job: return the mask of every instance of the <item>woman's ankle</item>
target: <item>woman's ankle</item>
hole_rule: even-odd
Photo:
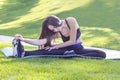
[[[24,58],[25,54],[25,52],[22,52],[21,57],[22,58]]]

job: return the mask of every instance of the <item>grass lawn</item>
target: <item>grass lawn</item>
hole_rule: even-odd
[[[26,59],[10,58],[6,58],[0,51],[0,79],[3,80],[119,80],[120,78],[119,73],[120,75],[120,69],[119,62],[120,64],[119,60],[102,60],[90,59],[72,58],[67,59],[63,58],[32,58]],[[4,44],[1,48],[5,47],[6,46],[11,46],[7,44]]]
[[[23,35],[28,38],[38,38],[40,33],[41,28],[41,24],[44,18],[49,15],[53,14],[56,15],[62,19],[68,17],[68,16],[72,16],[76,18],[80,26],[80,28],[82,32],[82,40],[84,45],[89,46],[93,46],[106,48],[120,50],[120,31],[119,27],[120,25],[119,20],[120,22],[120,15],[119,17],[120,11],[120,0],[67,0],[35,0],[28,0],[30,1],[24,0],[0,0],[0,35],[6,35],[13,36],[14,34],[19,33]],[[120,80],[120,75],[119,77],[120,71],[120,64],[119,60],[104,60],[88,59],[74,58],[70,59],[60,58],[35,58],[25,59],[11,58],[7,58],[0,52],[0,80]],[[12,45],[8,43],[4,43],[0,42],[0,50],[4,47],[8,46]]]

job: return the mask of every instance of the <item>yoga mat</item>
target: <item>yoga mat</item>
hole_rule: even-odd
[[[104,59],[118,59],[116,60],[120,59],[120,51],[114,50],[105,49],[101,48],[87,47],[84,48],[93,49],[98,49],[104,51],[106,54],[106,58]],[[88,58],[93,58],[91,57],[87,57],[79,55],[72,53],[71,55],[71,53],[67,55],[41,55],[29,56],[23,57],[26,58],[39,57],[59,57],[57,58],[62,57],[60,58],[64,57],[63,58],[71,57],[75,57]],[[12,57],[13,55],[13,51],[12,47],[6,47],[1,50],[3,54],[7,57]]]

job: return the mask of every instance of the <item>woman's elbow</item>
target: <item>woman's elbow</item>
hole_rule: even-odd
[[[42,39],[40,40],[39,41],[39,46],[42,45],[46,44],[47,43],[47,39]]]

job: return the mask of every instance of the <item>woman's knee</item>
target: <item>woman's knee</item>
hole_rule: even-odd
[[[104,58],[106,57],[106,53],[104,51],[100,51],[102,52],[100,53],[103,59]]]

